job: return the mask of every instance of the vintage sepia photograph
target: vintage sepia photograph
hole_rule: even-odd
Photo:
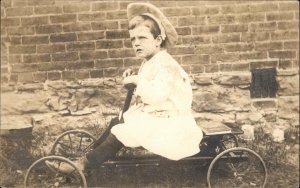
[[[104,0],[1,0],[1,95],[0,154],[0,188],[35,188],[77,187],[134,188],[253,188],[299,188],[299,0],[208,0],[172,1],[158,0],[154,1]]]

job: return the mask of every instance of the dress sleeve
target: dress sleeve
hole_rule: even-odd
[[[157,72],[152,79],[149,80],[142,77],[139,78],[138,81],[137,85],[136,94],[139,95],[144,103],[152,105],[158,105],[165,101],[169,96],[172,91],[173,83],[174,82],[172,76],[171,72],[165,67],[161,66],[159,66]]]

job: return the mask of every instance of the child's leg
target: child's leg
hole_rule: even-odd
[[[87,164],[88,165],[87,168],[93,167],[93,166],[102,164],[104,162],[115,155],[123,146],[123,144],[111,133],[109,133],[105,140],[102,143],[86,154]]]

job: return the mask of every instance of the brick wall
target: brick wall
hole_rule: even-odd
[[[90,78],[113,77],[120,75],[126,67],[139,67],[140,60],[136,59],[128,38],[126,8],[129,2],[123,1],[113,1],[41,0],[2,0],[1,5],[1,77],[2,84],[7,82],[14,83],[43,82],[47,80],[57,80],[64,79],[69,80]],[[196,74],[222,72],[249,71],[253,68],[274,67],[279,70],[288,69],[299,69],[299,3],[295,1],[253,1],[237,2],[215,1],[211,2],[197,1],[150,1],[162,10],[176,28],[179,35],[179,40],[176,46],[169,51],[190,74]]]

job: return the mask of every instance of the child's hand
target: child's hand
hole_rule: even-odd
[[[131,70],[133,69],[126,69],[123,74],[122,77],[124,78],[132,75],[135,73]]]
[[[135,84],[136,86],[137,84],[137,75],[131,75],[133,76],[128,76],[124,78],[123,83],[125,85],[131,83]]]

